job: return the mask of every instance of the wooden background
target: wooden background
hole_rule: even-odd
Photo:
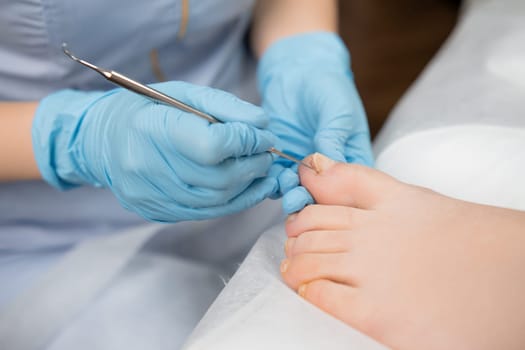
[[[372,136],[377,133],[391,109],[437,51],[455,25],[461,0],[340,0],[340,32],[352,55],[352,65],[357,85],[367,111]]]

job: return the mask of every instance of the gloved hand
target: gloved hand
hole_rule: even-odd
[[[279,40],[267,49],[260,61],[257,74],[264,109],[271,119],[269,129],[281,139],[275,147],[300,158],[315,152],[321,153],[337,161],[355,162],[367,165],[373,165],[373,159],[366,116],[350,70],[349,54],[344,44],[335,33],[317,32],[298,35]],[[286,169],[290,168],[292,164],[280,158],[272,170],[273,175],[279,176],[280,192],[284,194],[283,203],[285,212],[290,213],[297,211],[313,201],[306,189],[297,186],[299,182],[296,173]]]
[[[274,193],[278,187],[276,178],[265,177],[273,161],[272,155],[265,151],[275,143],[276,139],[272,133],[263,129],[269,121],[262,109],[221,91],[180,82],[169,82],[152,86],[222,120],[224,124],[212,124],[201,118],[169,106],[153,102],[137,94],[122,89],[89,93],[70,90],[62,90],[43,99],[37,110],[32,128],[34,149],[38,166],[45,180],[61,190],[85,184],[109,188],[124,207],[135,212],[149,220],[167,222],[213,218],[240,211],[254,205]]]

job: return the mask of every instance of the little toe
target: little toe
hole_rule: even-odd
[[[288,237],[296,237],[304,232],[318,230],[349,230],[357,228],[366,220],[367,214],[366,210],[343,206],[317,205],[309,205],[299,212],[288,217],[285,227]]]
[[[355,327],[358,313],[362,308],[358,303],[358,295],[359,291],[357,288],[344,284],[337,283],[333,281],[324,279],[319,279],[300,286],[297,293],[306,300],[332,316],[350,325]]]
[[[350,251],[352,234],[350,231],[345,231],[339,230],[337,231],[312,231],[304,232],[296,238],[289,238],[287,241],[287,247],[286,251],[288,257],[309,253],[342,253]]]
[[[351,268],[352,264],[350,254],[346,253],[336,253],[332,254],[303,254],[294,256],[284,260],[281,266],[281,273],[286,284],[295,290],[301,285],[317,279],[326,279],[345,284],[352,285],[354,280]]]

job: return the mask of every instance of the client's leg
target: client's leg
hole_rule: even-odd
[[[365,167],[336,163],[316,154],[310,161],[321,170],[318,174],[304,167],[300,169],[301,181],[313,195],[318,205],[309,206],[288,220],[285,226],[289,237],[286,247],[287,258],[281,267],[285,282],[306,299],[334,316],[391,347],[401,349],[522,349],[525,342],[523,331],[525,327],[525,250],[525,213],[459,201],[422,188],[401,183],[385,174]]]

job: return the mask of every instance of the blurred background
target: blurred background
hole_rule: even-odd
[[[438,50],[455,25],[459,12],[461,1],[457,0],[340,0],[340,32],[352,55],[352,66],[357,84],[367,112],[372,136],[375,136],[392,108]]]

